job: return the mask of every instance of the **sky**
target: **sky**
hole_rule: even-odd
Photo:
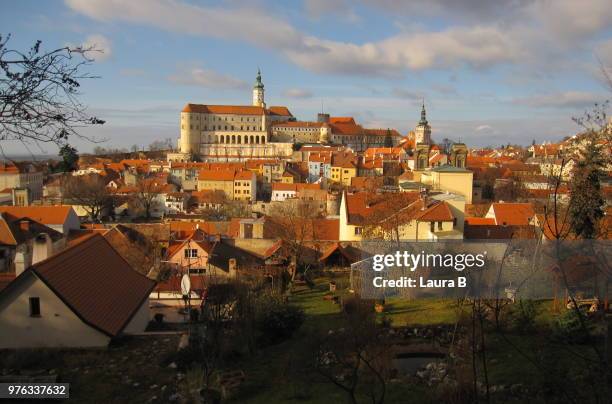
[[[72,141],[79,151],[88,152],[98,145],[105,147],[146,147],[155,140],[179,137],[179,112],[186,103],[249,105],[257,69],[261,68],[267,105],[286,105],[299,120],[314,120],[321,110],[335,116],[352,116],[365,127],[398,129],[403,135],[413,128],[420,118],[420,106],[424,99],[434,141],[446,138],[476,146],[555,141],[579,130],[571,119],[612,96],[601,69],[612,69],[612,8],[607,0],[356,0],[296,0],[278,1],[256,0],[193,1],[177,0],[76,0],[54,1],[3,1],[0,7],[0,34],[11,34],[10,47],[25,50],[40,38],[46,50],[63,46],[94,45],[101,50],[86,71],[100,78],[83,81],[80,97],[90,113],[106,121],[103,126],[81,129],[81,133],[100,142]],[[19,142],[3,142],[4,153],[19,154],[28,150]],[[33,154],[56,154],[58,149],[49,145],[28,145]]]

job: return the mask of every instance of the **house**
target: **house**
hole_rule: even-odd
[[[420,182],[431,187],[432,190],[448,192],[464,196],[466,203],[471,203],[473,192],[473,175],[472,171],[463,168],[447,165],[443,165],[424,171],[420,171]]]
[[[256,184],[256,175],[253,171],[232,168],[230,169],[222,168],[224,169],[204,169],[200,171],[198,179],[198,191],[211,190],[216,190],[223,191],[227,199],[234,200],[255,201],[257,191]]]
[[[46,251],[45,255],[58,251],[64,247],[65,243],[65,238],[63,234],[31,219],[26,217],[22,218],[18,218],[6,213],[0,213],[0,272],[4,272],[13,274],[20,273],[35,260],[39,259],[40,251]],[[42,249],[38,248],[39,244],[43,244]]]
[[[76,213],[72,207],[67,205],[55,205],[53,206],[0,206],[0,213],[6,212],[15,217],[20,218],[26,217],[43,224],[57,231],[66,235],[71,230],[76,230],[80,228],[80,221]]]
[[[149,295],[155,286],[155,282],[138,273],[116,252],[105,238],[97,234],[27,268],[0,293],[0,349],[31,348],[83,348],[106,347],[113,338],[126,334],[144,332],[149,320]]]
[[[370,192],[362,192],[351,194],[344,192],[342,198],[340,209],[340,241],[360,241],[366,238],[412,240],[424,240],[431,241],[445,239],[463,239],[463,229],[464,203],[463,198],[453,195],[442,194],[442,200],[438,200],[433,197],[424,197],[418,192],[411,192],[374,194]]]
[[[537,226],[537,219],[533,205],[530,203],[507,203],[501,202],[499,203],[492,203],[484,218],[493,218],[495,225],[512,226],[520,226],[533,225]]]
[[[165,206],[167,214],[180,213],[186,212],[188,206],[188,202],[191,196],[187,193],[181,192],[172,192],[165,195]]]
[[[330,180],[335,183],[345,186],[350,186],[351,182],[351,178],[357,176],[357,167],[354,154],[344,152],[342,153],[336,153],[332,155],[331,172]]]
[[[0,190],[9,189],[23,189],[27,190],[27,199],[22,199],[13,201],[13,205],[24,206],[29,205],[32,201],[41,199],[43,188],[43,173],[37,167],[30,163],[10,163],[0,162]]]
[[[206,273],[209,266],[209,260],[215,244],[209,240],[207,234],[198,228],[185,236],[179,236],[184,238],[172,240],[169,244],[166,260],[172,267],[180,272],[199,273]]]
[[[241,200],[243,201],[252,202],[256,200],[256,175],[254,172],[245,170],[235,172],[233,187],[233,200]]]
[[[306,193],[310,190],[320,190],[320,184],[293,183],[272,183],[272,194],[271,201],[285,201],[286,199],[290,199],[297,198],[299,194]],[[314,193],[313,196],[314,199]]]
[[[191,196],[190,207],[201,210],[209,209],[218,210],[222,207],[226,199],[223,191],[217,190],[203,190],[199,191],[192,191]]]

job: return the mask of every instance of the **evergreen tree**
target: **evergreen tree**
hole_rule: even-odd
[[[601,188],[601,179],[603,176],[603,168],[604,164],[600,147],[592,140],[585,148],[584,158],[579,161],[574,171],[573,179],[570,183],[570,201],[569,212],[572,230],[578,238],[591,239],[596,237],[598,228],[598,224],[604,215],[604,201]]]
[[[77,167],[77,163],[79,159],[78,152],[77,154],[77,149],[67,144],[66,144],[59,149],[59,155],[62,159],[61,168],[62,166],[62,171],[68,172],[69,171],[74,171]]]

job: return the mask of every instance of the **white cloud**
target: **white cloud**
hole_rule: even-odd
[[[110,39],[100,34],[94,34],[87,37],[79,46],[83,49],[94,49],[94,51],[90,51],[86,53],[86,58],[94,60],[100,62],[107,60],[111,57],[112,53],[112,47]],[[76,47],[73,45],[69,44],[70,47]]]
[[[193,85],[215,89],[245,89],[249,87],[246,82],[236,78],[208,69],[200,68],[194,67],[196,68],[183,69],[167,78],[172,82],[184,85]]]
[[[402,30],[382,40],[360,43],[331,40],[302,32],[283,19],[271,13],[265,8],[252,6],[208,6],[173,0],[64,0],[72,10],[100,21],[121,21],[156,27],[168,31],[198,36],[213,37],[246,42],[260,47],[277,51],[302,68],[318,73],[398,76],[408,70],[441,69],[469,66],[475,69],[488,68],[504,64],[525,65],[535,64],[552,73],[577,50],[586,49],[589,45],[585,40],[608,27],[612,21],[612,7],[607,7],[608,0],[592,0],[588,2],[565,0],[510,0],[500,3],[481,0],[441,0],[409,2],[386,0],[374,3],[370,0],[362,0],[366,5],[410,17],[415,13],[443,14],[456,24],[437,30]],[[327,13],[349,13],[354,10],[343,0],[309,0],[304,4],[310,15],[323,15]],[[489,16],[467,25],[461,25],[461,15]]]
[[[484,131],[489,132],[493,130],[493,128],[489,125],[480,125],[475,128],[475,131],[479,132],[483,132]]]
[[[603,101],[605,97],[601,95],[588,92],[576,91],[568,91],[566,92],[553,93],[513,99],[511,103],[518,105],[524,105],[539,108],[573,108],[571,109],[587,108],[593,106],[595,103]]]
[[[291,98],[303,99],[304,98],[311,98],[314,94],[310,91],[305,89],[295,88],[291,88],[282,92],[282,95]]]

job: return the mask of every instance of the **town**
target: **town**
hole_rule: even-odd
[[[0,399],[65,399],[70,402],[165,403],[415,403],[607,402],[612,384],[612,309],[608,298],[612,276],[612,122],[607,101],[589,104],[585,111],[563,106],[575,126],[550,138],[528,141],[518,135],[484,146],[460,135],[448,139],[460,122],[431,107],[430,97],[419,93],[397,119],[372,119],[331,95],[313,115],[302,114],[310,90],[281,92],[275,74],[246,57],[236,60],[251,70],[249,83],[200,69],[198,83],[211,90],[194,99],[193,92],[172,87],[161,94],[173,115],[174,126],[125,148],[130,127],[107,142],[90,138],[88,130],[106,124],[104,115],[123,114],[122,107],[92,110],[80,103],[82,84],[92,78],[115,89],[145,75],[136,69],[122,71],[123,79],[108,80],[80,71],[108,58],[127,57],[107,46],[102,57],[96,44],[65,44],[47,51],[38,40],[29,48],[0,32],[0,346]],[[226,41],[256,39],[220,35],[189,25],[200,16],[227,22],[221,6],[207,14],[207,6],[155,1],[127,10],[123,6],[73,0],[64,4],[75,15],[86,15],[97,23],[160,25],[166,31]],[[267,42],[281,41],[282,56],[311,74],[324,76],[336,54],[354,64],[376,54],[383,61],[385,53],[364,47],[356,57],[348,45],[304,35],[263,13],[247,10],[280,31],[264,35]],[[456,56],[452,53],[440,63],[398,54],[381,74],[390,82],[398,79],[395,63],[408,63],[407,70],[438,69]],[[149,12],[185,22],[189,29],[147,17]],[[32,145],[57,147],[57,155],[34,155]],[[21,144],[30,155],[16,158],[3,150]],[[228,103],[220,80],[245,102]],[[612,92],[612,81],[602,58],[603,85]],[[150,106],[129,99],[124,101],[141,114]],[[366,77],[377,60],[353,68]],[[466,63],[483,75],[479,58]],[[325,66],[316,64],[317,51],[325,54]],[[246,20],[227,27],[241,33]],[[458,34],[457,45],[473,41]],[[182,77],[170,76],[167,81],[182,84]],[[45,386],[38,394],[24,387]],[[391,41],[380,49],[403,46]],[[483,125],[466,132],[489,130]]]

